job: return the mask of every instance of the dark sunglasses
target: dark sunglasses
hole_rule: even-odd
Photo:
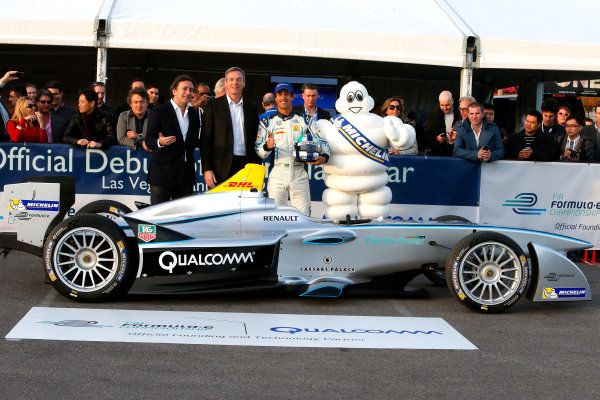
[[[39,100],[39,103],[44,104],[50,104],[53,102],[50,100]]]
[[[211,93],[209,92],[202,92],[197,94],[199,95],[197,96],[201,96],[208,95]]]
[[[36,105],[34,104],[27,104],[27,108],[36,108]]]
[[[401,105],[395,106],[397,105],[390,105],[389,104],[388,109],[393,110],[397,109],[400,110],[402,109],[402,106]]]

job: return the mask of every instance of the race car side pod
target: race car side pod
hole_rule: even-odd
[[[535,302],[560,301],[579,301],[592,299],[591,290],[588,282],[581,270],[570,260],[558,252],[548,247],[534,242],[529,242],[528,247],[530,254],[532,275],[530,287],[527,293],[527,298]]]
[[[14,219],[18,232],[0,232],[0,248],[5,256],[11,250],[18,250],[41,256],[44,242],[48,235],[56,225],[61,222],[75,201],[75,176],[40,176],[29,178],[17,183],[4,186],[4,203],[5,207],[11,201],[17,201],[21,200],[36,201],[52,208],[47,209],[36,207],[32,213],[38,215],[33,218],[30,214],[32,210],[27,209],[21,210],[9,209],[9,216]],[[59,189],[53,192],[59,196],[52,196],[57,198],[47,198],[39,194],[40,190],[34,183],[52,184],[59,185]],[[59,203],[58,209],[54,206],[55,202]]]

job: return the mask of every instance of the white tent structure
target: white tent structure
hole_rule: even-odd
[[[547,0],[542,3],[531,0],[506,0],[502,2],[458,0],[342,0],[288,2],[265,0],[259,2],[225,1],[101,0],[58,0],[54,1],[28,0],[26,8],[19,6],[4,7],[0,17],[0,52],[3,45],[72,46],[97,50],[97,79],[105,80],[112,53],[135,56],[135,51],[177,51],[221,56],[225,60],[232,54],[260,57],[263,70],[282,64],[280,57],[291,57],[283,63],[320,63],[331,66],[325,73],[354,77],[385,76],[431,79],[440,76],[461,81],[460,94],[470,93],[473,82],[490,85],[522,81],[538,81],[586,76],[593,79],[600,76],[600,40],[597,33],[597,19],[600,14],[600,2],[593,0]]]

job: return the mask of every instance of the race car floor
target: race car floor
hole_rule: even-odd
[[[406,299],[389,296],[356,296],[333,299],[311,299],[282,294],[255,294],[165,297],[155,296],[129,296],[117,302],[97,304],[78,304],[57,294],[44,280],[40,259],[24,253],[13,252],[5,259],[0,259],[0,355],[0,398],[13,399],[47,399],[83,396],[98,399],[177,398],[246,399],[269,398],[286,399],[353,398],[389,399],[478,398],[598,398],[600,383],[597,375],[600,365],[600,266],[578,264],[590,282],[594,299],[590,302],[541,304],[522,299],[505,314],[485,315],[471,311],[452,298],[447,288],[435,287],[420,275],[411,285],[429,290],[428,297]],[[261,347],[153,343],[129,343],[29,340],[5,340],[5,336],[32,307],[92,308],[97,309],[371,316],[443,318],[479,350],[427,350]]]

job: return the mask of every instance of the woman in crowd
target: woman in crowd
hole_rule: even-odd
[[[15,106],[15,110],[12,118],[7,124],[7,130],[12,142],[33,142],[48,143],[48,138],[45,129],[41,127],[43,125],[35,104],[33,100],[27,97],[23,97],[18,100]]]
[[[403,119],[404,103],[403,99],[399,97],[393,97],[386,100],[381,107],[381,117],[394,116],[400,119],[405,123],[412,125],[410,121],[406,121]],[[404,150],[389,149],[389,154],[394,155],[417,155],[418,151],[417,142],[408,149]],[[416,130],[415,126],[412,127]]]
[[[571,110],[566,105],[563,105],[559,106],[556,119],[557,123],[565,127],[567,119],[569,118],[571,114]]]

